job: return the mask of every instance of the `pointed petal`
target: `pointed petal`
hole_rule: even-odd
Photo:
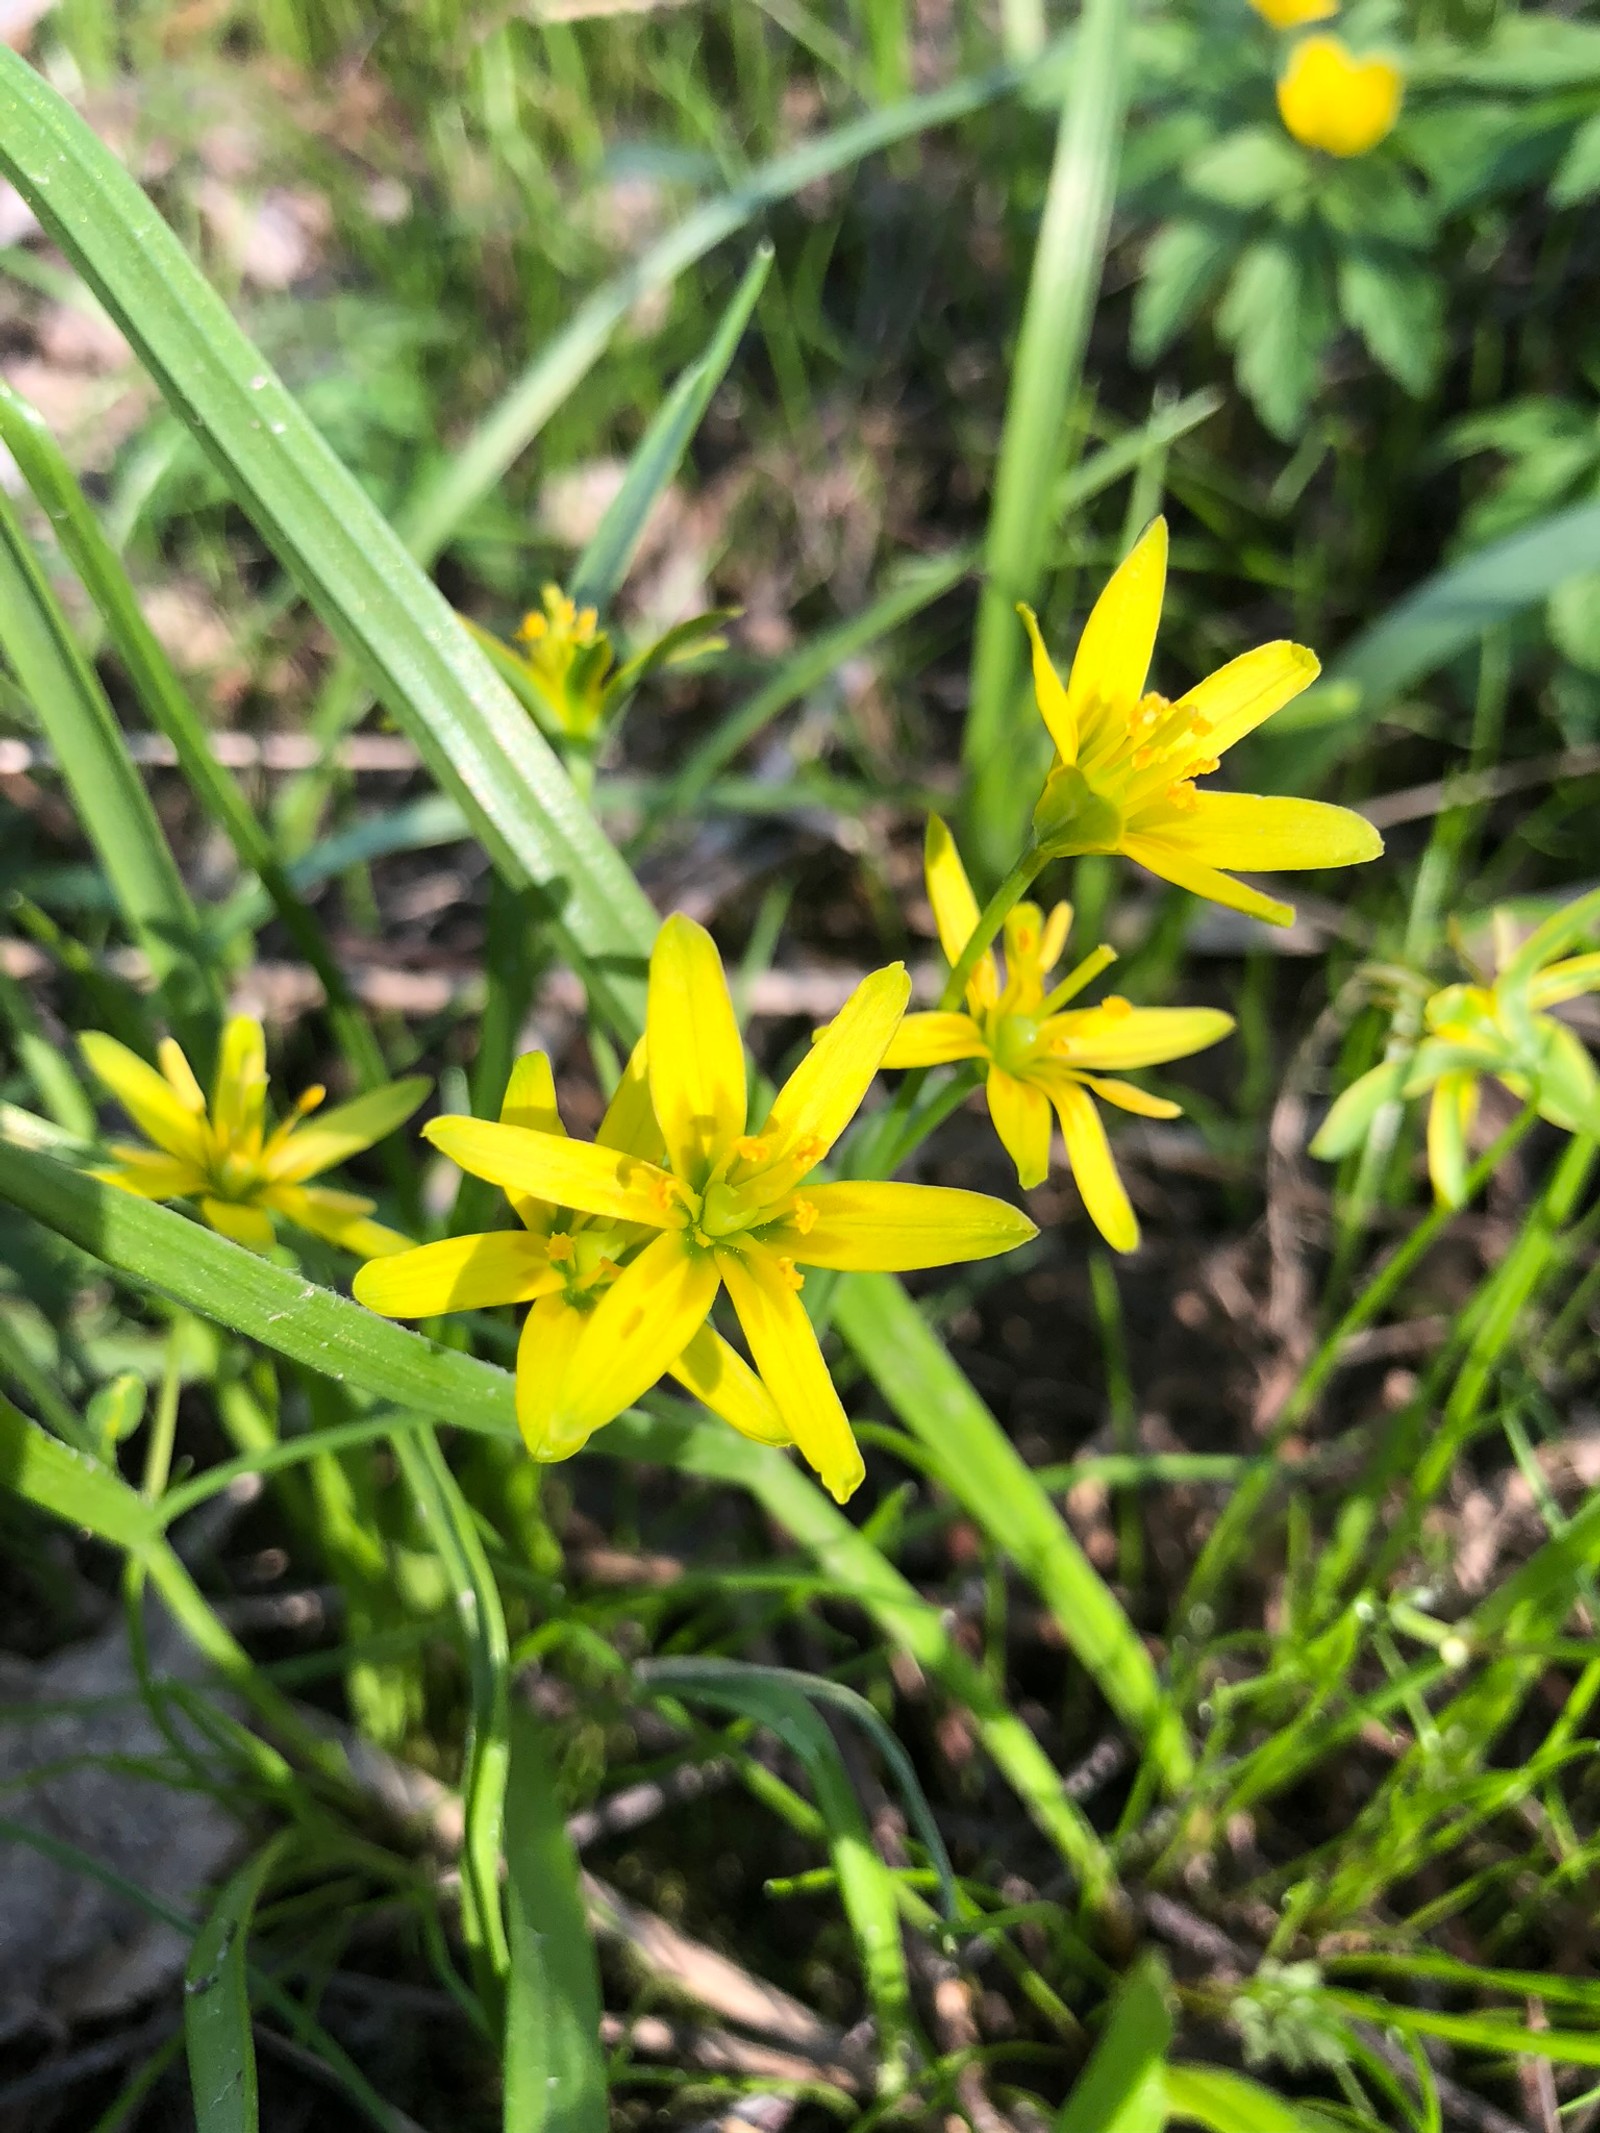
[[[930,815],[925,840],[924,865],[926,883],[942,949],[953,969],[980,921],[979,907],[951,832],[940,817]],[[998,970],[992,951],[984,951],[967,986],[968,1003],[978,1010],[999,998]]]
[[[824,1159],[859,1108],[901,1020],[911,985],[904,966],[897,962],[864,978],[779,1092],[758,1137],[759,1152],[736,1159],[729,1172],[730,1181],[765,1205],[786,1196],[803,1176]]]
[[[674,1181],[668,1173],[627,1154],[560,1136],[458,1116],[435,1118],[424,1129],[424,1137],[461,1168],[519,1194],[615,1219],[641,1222],[656,1230],[668,1226],[678,1203]]]
[[[1219,1010],[1195,1008],[1154,1009],[1115,1007],[1108,1003],[1090,1009],[1069,1011],[1047,1019],[1039,1029],[1055,1057],[1075,1069],[1129,1069],[1181,1059],[1220,1041],[1233,1031],[1233,1017]]]
[[[267,1091],[264,1032],[261,1023],[253,1017],[235,1016],[225,1024],[220,1042],[211,1113],[213,1129],[221,1148],[259,1146]]]
[[[275,1232],[270,1217],[260,1208],[225,1201],[208,1196],[201,1200],[201,1211],[207,1223],[225,1237],[253,1251],[268,1251],[275,1243]]]
[[[556,1441],[581,1440],[626,1409],[673,1367],[708,1316],[720,1281],[712,1254],[693,1248],[680,1230],[657,1236],[604,1292],[579,1341],[551,1427]]]
[[[157,1045],[157,1056],[162,1075],[185,1108],[197,1118],[203,1117],[206,1110],[204,1093],[184,1052],[173,1038],[165,1037]]]
[[[1380,1063],[1364,1073],[1338,1096],[1309,1145],[1309,1152],[1320,1160],[1338,1160],[1364,1141],[1379,1110],[1386,1103],[1400,1101],[1412,1062],[1408,1056],[1401,1056]]]
[[[289,1183],[301,1182],[341,1162],[387,1136],[412,1115],[433,1086],[429,1077],[410,1077],[372,1091],[315,1117],[310,1123],[295,1128],[269,1156],[265,1167],[272,1178]]]
[[[1427,1133],[1428,1167],[1439,1202],[1448,1207],[1459,1208],[1465,1198],[1468,1163],[1467,1137],[1476,1111],[1479,1082],[1469,1071],[1445,1074],[1436,1084],[1430,1104]]]
[[[698,1191],[745,1130],[747,1098],[743,1047],[720,957],[707,931],[680,913],[663,923],[651,957],[647,1010],[648,1069],[653,1106],[672,1168]]]
[[[925,1012],[906,1015],[898,1026],[880,1065],[886,1069],[920,1068],[985,1056],[986,1049],[981,1031],[971,1017],[961,1013]]]
[[[1320,673],[1320,661],[1308,648],[1286,641],[1274,641],[1241,655],[1192,687],[1179,702],[1210,729],[1206,741],[1212,756],[1219,757],[1300,694]]]
[[[554,1421],[566,1388],[572,1357],[590,1316],[568,1302],[564,1294],[554,1294],[535,1300],[524,1322],[517,1351],[515,1396],[519,1428],[530,1455],[541,1461],[563,1459],[579,1449],[588,1433],[560,1435]]]
[[[1018,603],[1017,609],[1030,639],[1032,672],[1037,708],[1061,759],[1070,763],[1077,758],[1079,736],[1076,723],[1068,706],[1067,692],[1044,643],[1034,610],[1025,603]]]
[[[452,1238],[375,1259],[357,1272],[352,1287],[356,1300],[374,1312],[393,1318],[423,1318],[453,1311],[483,1308],[526,1301],[563,1285],[559,1271],[550,1265],[546,1241],[521,1231],[500,1231]]]
[[[143,1198],[159,1201],[175,1197],[191,1197],[205,1192],[207,1182],[206,1175],[186,1160],[134,1144],[117,1142],[111,1144],[111,1151],[117,1159],[115,1163],[94,1169],[89,1174]]]
[[[1160,1098],[1125,1080],[1083,1073],[1080,1081],[1098,1098],[1125,1111],[1152,1119],[1168,1120],[1182,1116],[1182,1106],[1167,1099]]]
[[[810,1185],[796,1202],[796,1215],[762,1234],[761,1243],[803,1265],[863,1271],[906,1271],[988,1258],[1014,1249],[1037,1234],[1036,1225],[1023,1213],[1002,1200],[974,1192],[909,1183],[841,1182]],[[1045,1104],[1046,1134],[1050,1109]]]
[[[724,1249],[716,1253],[720,1270],[756,1365],[801,1452],[838,1503],[845,1502],[865,1476],[864,1464],[801,1300],[778,1256],[752,1242],[741,1252]]]
[[[1294,908],[1244,884],[1217,869],[1199,863],[1153,837],[1126,836],[1121,847],[1125,855],[1159,877],[1198,896],[1274,925],[1287,926],[1294,922]]]
[[[1089,1216],[1109,1244],[1118,1251],[1129,1252],[1136,1249],[1139,1239],[1138,1224],[1115,1166],[1101,1120],[1088,1093],[1064,1075],[1052,1083],[1051,1090],[1073,1174]]]
[[[1529,987],[1530,1004],[1537,1009],[1544,1009],[1600,989],[1600,952],[1592,952],[1552,964],[1532,978]]]
[[[1076,650],[1066,690],[1066,719],[1074,736],[1074,755],[1100,705],[1124,715],[1132,713],[1145,691],[1162,608],[1167,564],[1168,539],[1165,519],[1158,517],[1150,524],[1108,582],[1089,615]],[[1063,748],[1063,761],[1074,760]]]
[[[550,1060],[543,1051],[533,1050],[517,1057],[513,1064],[499,1110],[499,1123],[557,1136],[565,1136],[566,1130],[560,1118]]]
[[[209,1155],[209,1142],[203,1118],[197,1118],[160,1073],[119,1041],[103,1032],[89,1031],[80,1035],[79,1044],[87,1065],[150,1140],[169,1153],[205,1168]]]
[[[1181,857],[1227,870],[1271,871],[1321,869],[1365,862],[1380,855],[1384,847],[1377,829],[1353,810],[1305,799],[1200,790],[1184,812],[1165,815],[1149,829],[1138,823],[1134,831],[1141,841],[1159,845]]]
[[[790,1431],[766,1386],[734,1348],[708,1324],[702,1326],[669,1371],[694,1397],[743,1435],[756,1441],[783,1448],[793,1442]]]
[[[1017,1168],[1019,1183],[1025,1190],[1043,1183],[1048,1174],[1051,1132],[1050,1103],[1042,1090],[991,1064],[986,1082],[986,1097],[994,1128]]]
[[[413,1239],[371,1219],[374,1202],[359,1195],[317,1186],[273,1185],[263,1193],[263,1204],[276,1210],[297,1227],[368,1260],[412,1250]]]
[[[1074,916],[1073,906],[1069,902],[1059,901],[1052,908],[1046,920],[1040,946],[1039,959],[1042,972],[1049,973],[1060,960],[1066,946]]]
[[[598,1145],[614,1148],[653,1163],[661,1163],[666,1149],[651,1101],[646,1039],[641,1038],[636,1044],[595,1136]]]

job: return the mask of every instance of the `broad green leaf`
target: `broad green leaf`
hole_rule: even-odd
[[[1600,113],[1596,113],[1581,124],[1569,143],[1551,182],[1550,197],[1557,206],[1570,206],[1592,198],[1600,189]]]
[[[255,2133],[259,2120],[257,2076],[246,1952],[248,1935],[256,1904],[288,1841],[287,1832],[265,1845],[224,1887],[193,1944],[185,1972],[183,2008],[184,2029],[197,2133]]]
[[[1220,213],[1203,220],[1194,215],[1167,223],[1159,230],[1146,253],[1134,298],[1131,344],[1136,361],[1147,364],[1156,361],[1192,321],[1219,284],[1236,254],[1239,232],[1234,218]]]
[[[1055,2133],[1159,2133],[1165,2119],[1164,2057],[1172,2035],[1172,2020],[1167,2006],[1165,1970],[1153,1959],[1145,1959],[1125,1979],[1105,2027],[1085,2069],[1055,2120]]]
[[[1358,243],[1342,253],[1338,273],[1338,298],[1343,317],[1360,335],[1375,360],[1413,395],[1420,396],[1432,386],[1444,353],[1442,289],[1427,259],[1395,249]]]
[[[510,1714],[510,1758],[505,1817],[505,1842],[510,1960],[503,2053],[504,2133],[604,2133],[608,2123],[605,2063],[600,2041],[601,1996],[598,1969],[580,1886],[578,1864],[566,1832],[555,1769],[535,1714],[519,1700]]]
[[[1000,1426],[929,1326],[902,1284],[890,1276],[857,1274],[841,1281],[834,1297],[834,1321],[892,1408],[932,1456],[940,1479],[994,1543],[1023,1571],[1047,1603],[1065,1639],[1114,1709],[1140,1735],[1165,1783],[1176,1790],[1187,1783],[1194,1767],[1175,1709],[1166,1695],[1139,1635]]]
[[[626,575],[652,509],[674,476],[730,365],[769,274],[774,253],[769,242],[759,246],[705,351],[677,380],[634,452],[622,485],[575,568],[569,592],[576,605],[607,609]]]
[[[13,52],[0,46],[0,165],[122,329],[171,403],[193,426],[241,504],[421,753],[510,880],[535,884],[605,1014],[627,1029],[641,1020],[643,973],[655,920],[634,878],[600,834],[552,752],[362,489],[332,454],[131,178],[70,107]]]
[[[1217,326],[1222,337],[1234,350],[1237,379],[1269,429],[1285,441],[1295,436],[1317,385],[1322,357],[1333,329],[1329,292],[1318,260],[1303,232],[1279,228],[1255,241],[1242,255],[1217,312]]]

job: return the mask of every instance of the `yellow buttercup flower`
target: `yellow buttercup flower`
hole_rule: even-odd
[[[1361,1144],[1381,1106],[1431,1092],[1427,1141],[1429,1169],[1439,1201],[1451,1207],[1464,1199],[1470,1136],[1486,1074],[1561,1130],[1600,1138],[1600,1075],[1589,1052],[1572,1029],[1549,1011],[1559,1004],[1600,989],[1600,952],[1568,956],[1563,952],[1600,922],[1600,892],[1593,892],[1544,921],[1519,947],[1510,914],[1495,914],[1496,974],[1491,983],[1452,984],[1431,995],[1424,1010],[1425,1035],[1414,1050],[1371,1068],[1338,1098],[1311,1144],[1312,1154],[1334,1160]]]
[[[1061,1127],[1071,1167],[1091,1219],[1114,1249],[1131,1252],[1138,1243],[1138,1225],[1115,1166],[1093,1098],[1148,1118],[1180,1116],[1179,1107],[1116,1076],[1115,1070],[1175,1061],[1219,1041],[1234,1027],[1230,1015],[1211,1009],[1140,1009],[1115,996],[1087,1009],[1062,1011],[1115,957],[1107,946],[1095,950],[1050,990],[1045,983],[1067,944],[1072,907],[1058,903],[1046,918],[1035,904],[1021,902],[1006,918],[1004,977],[991,950],[981,954],[966,987],[966,1011],[908,1014],[891,1042],[884,1066],[914,1068],[968,1060],[987,1062],[986,1097],[992,1120],[1026,1190],[1044,1182],[1049,1166],[1053,1111]],[[929,822],[925,863],[928,890],[945,955],[954,967],[978,923],[978,906],[947,825],[935,816]]]
[[[1381,57],[1357,59],[1339,37],[1324,33],[1306,38],[1295,46],[1277,88],[1277,102],[1285,129],[1302,145],[1344,159],[1366,154],[1390,133],[1398,120],[1402,95],[1402,72],[1392,61]]]
[[[813,1182],[811,1177],[856,1113],[901,1018],[910,987],[902,965],[867,976],[782,1088],[757,1132],[749,1132],[743,1047],[718,952],[704,930],[681,914],[663,924],[652,955],[647,1004],[645,1074],[661,1159],[602,1142],[587,1144],[523,1125],[449,1117],[430,1122],[426,1136],[461,1167],[508,1190],[615,1225],[625,1248],[635,1233],[648,1236],[603,1288],[555,1368],[559,1383],[537,1396],[539,1457],[564,1458],[682,1361],[724,1288],[785,1429],[836,1499],[844,1502],[863,1478],[864,1466],[800,1297],[805,1267],[900,1271],[993,1256],[1027,1240],[1035,1226],[1005,1202],[957,1190],[892,1183]],[[526,1336],[518,1374],[544,1369],[540,1345]]]
[[[1033,676],[1039,709],[1057,749],[1057,759],[1033,816],[1037,847],[1048,857],[1119,851],[1166,880],[1216,902],[1282,926],[1293,921],[1293,908],[1231,878],[1231,868],[1273,871],[1329,868],[1370,860],[1382,851],[1382,840],[1368,822],[1350,810],[1305,799],[1195,789],[1195,779],[1217,770],[1222,754],[1295,698],[1319,673],[1319,662],[1307,648],[1280,640],[1243,654],[1172,702],[1145,689],[1165,591],[1167,525],[1158,517],[1110,579],[1087,620],[1065,686],[1051,663],[1032,610],[1020,608],[1033,645]]]
[[[352,1288],[358,1301],[386,1317],[425,1318],[448,1312],[529,1303],[517,1355],[517,1408],[524,1438],[535,1457],[566,1456],[549,1449],[574,1350],[594,1308],[631,1256],[654,1233],[646,1227],[576,1212],[508,1188],[507,1197],[521,1227],[453,1238],[374,1260],[358,1272]],[[781,1446],[793,1441],[773,1400],[742,1357],[707,1324],[694,1333],[668,1370],[706,1405],[746,1436]],[[663,1150],[650,1102],[641,1041],[597,1132],[596,1145],[656,1163]],[[501,1124],[563,1138],[549,1059],[535,1051],[517,1060],[500,1111]]]
[[[1250,0],[1250,5],[1273,29],[1287,31],[1332,18],[1339,12],[1340,0]]]
[[[312,1118],[325,1100],[321,1086],[305,1090],[280,1124],[268,1124],[264,1032],[253,1017],[237,1016],[224,1028],[210,1105],[179,1044],[168,1037],[158,1047],[160,1071],[105,1032],[86,1032],[79,1041],[88,1065],[155,1146],[112,1142],[113,1163],[94,1174],[145,1199],[196,1199],[206,1223],[237,1243],[262,1252],[273,1246],[275,1213],[302,1230],[366,1257],[405,1250],[410,1240],[372,1220],[373,1200],[307,1182],[389,1134],[415,1111],[432,1085],[424,1076],[389,1084]]]

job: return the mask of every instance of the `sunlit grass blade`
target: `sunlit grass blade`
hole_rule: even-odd
[[[33,1150],[60,1138],[43,1121],[0,1107],[0,1198],[30,1214],[142,1288],[222,1321],[234,1332],[342,1381],[353,1392],[449,1417],[452,1425],[508,1438],[516,1435],[514,1384],[508,1372],[429,1342],[231,1243],[166,1207],[136,1199]],[[1032,1732],[955,1640],[937,1608],[932,1606],[784,1454],[741,1437],[720,1422],[675,1411],[669,1420],[626,1415],[591,1439],[591,1452],[661,1464],[748,1490],[856,1603],[972,1716],[989,1754],[1095,1902],[1104,1900],[1114,1880],[1105,1850]]]
[[[144,950],[176,1033],[201,1061],[209,1058],[220,1003],[194,908],[104,691],[77,643],[9,498],[0,491],[0,644],[37,714],[132,939]]]
[[[638,1021],[653,916],[633,877],[595,827],[555,757],[357,482],[337,460],[124,169],[76,115],[16,54],[0,48],[0,163],[116,320],[169,400],[190,420],[245,508],[337,637],[363,664],[377,693],[415,743],[440,784],[456,796],[494,859],[512,880],[535,882],[603,1011],[624,1023]]]
[[[1159,1964],[1148,1959],[1133,1970],[1123,1984],[1092,2057],[1055,2120],[1055,2133],[1158,2133],[1166,2115],[1162,2105],[1165,2055],[1174,2030],[1167,2002],[1165,1973]]]
[[[608,2120],[605,2063],[600,2041],[600,1981],[573,1849],[566,1833],[555,1769],[534,1713],[517,1702],[510,1714],[510,1757],[505,1817],[506,1895],[510,1958],[503,2051],[504,2133],[605,2133]]]
[[[834,1320],[892,1408],[931,1454],[939,1478],[979,1526],[1033,1583],[1053,1613],[1068,1644],[1115,1710],[1144,1740],[1164,1784],[1175,1790],[1186,1784],[1194,1768],[1178,1716],[1132,1623],[1082,1551],[1037,1480],[932,1330],[901,1283],[887,1275],[855,1275],[840,1283],[834,1298]]]
[[[763,242],[756,251],[704,352],[677,380],[631,457],[622,485],[576,565],[568,591],[577,605],[607,609],[626,575],[652,509],[674,477],[713,398],[728,370],[772,266],[773,247]]]
[[[1130,73],[1131,11],[1126,0],[1086,0],[1075,38],[1049,184],[1015,356],[985,543],[985,578],[978,611],[963,759],[971,784],[966,816],[972,856],[985,875],[998,879],[1016,856],[1034,796],[1022,771],[1036,719],[1017,717],[1026,664],[1016,602],[1038,603],[1040,573],[1054,532],[1049,507],[1060,471],[1066,413],[1077,393],[1098,291],[1115,191]]]
[[[288,1842],[287,1833],[269,1842],[226,1883],[193,1944],[185,1972],[183,2011],[187,2053],[197,2133],[254,2133],[259,2123],[259,2102],[247,1960],[248,1934],[257,1902]]]

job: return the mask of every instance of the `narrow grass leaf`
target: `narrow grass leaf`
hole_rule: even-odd
[[[1329,2133],[1348,2124],[1346,2118],[1307,2104],[1286,2101],[1259,2083],[1231,2070],[1197,2065],[1179,2065],[1166,2068],[1164,2082],[1168,2123],[1177,2126],[1196,2125],[1207,2129],[1207,2133]]]
[[[249,1930],[259,1896],[283,1854],[288,1838],[287,1832],[269,1842],[227,1882],[193,1943],[184,1978],[184,2029],[197,2133],[255,2133],[259,2123],[259,2101],[246,1951]]]
[[[775,253],[769,241],[759,245],[703,354],[678,378],[631,457],[623,483],[575,568],[569,594],[578,605],[607,609],[624,579],[653,509],[675,475],[729,367],[768,276]]]
[[[1055,2120],[1055,2133],[1160,2133],[1166,2117],[1164,2057],[1174,2031],[1167,2004],[1165,1971],[1154,1959],[1145,1959],[1129,1974],[1116,1998],[1104,2030],[1085,2069]]]
[[[554,1766],[534,1712],[517,1702],[510,1713],[510,1759],[505,1821],[510,1968],[507,1992],[503,2058],[505,2133],[605,2133],[608,2120],[606,2069],[600,2038],[601,1995],[597,1961],[583,1901],[577,1860],[566,1831]]]

